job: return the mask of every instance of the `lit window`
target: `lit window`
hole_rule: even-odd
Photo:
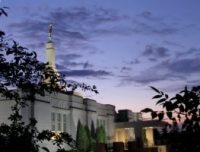
[[[59,140],[61,137],[60,132],[56,131],[52,131],[52,135],[51,139],[57,141],[55,140]]]

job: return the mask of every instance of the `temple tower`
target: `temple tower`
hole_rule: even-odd
[[[51,66],[56,72],[55,59],[55,52],[54,45],[52,41],[52,34],[53,30],[52,28],[52,24],[49,24],[48,31],[48,40],[46,44],[46,60],[49,64],[50,68]]]

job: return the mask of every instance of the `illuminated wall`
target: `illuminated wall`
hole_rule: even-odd
[[[154,140],[153,131],[153,127],[146,127],[144,128],[143,129],[143,135],[142,139],[143,137],[144,146],[149,147],[154,146]]]
[[[127,143],[129,141],[135,141],[135,133],[134,128],[117,128],[115,131],[115,142],[122,142]]]

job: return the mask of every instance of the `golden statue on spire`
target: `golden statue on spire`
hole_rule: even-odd
[[[52,40],[52,23],[50,23],[48,27],[48,32],[49,40]]]

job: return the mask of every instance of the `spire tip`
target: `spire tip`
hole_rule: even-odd
[[[52,39],[52,27],[53,29],[52,24],[51,22],[48,27],[48,35],[50,42]]]

